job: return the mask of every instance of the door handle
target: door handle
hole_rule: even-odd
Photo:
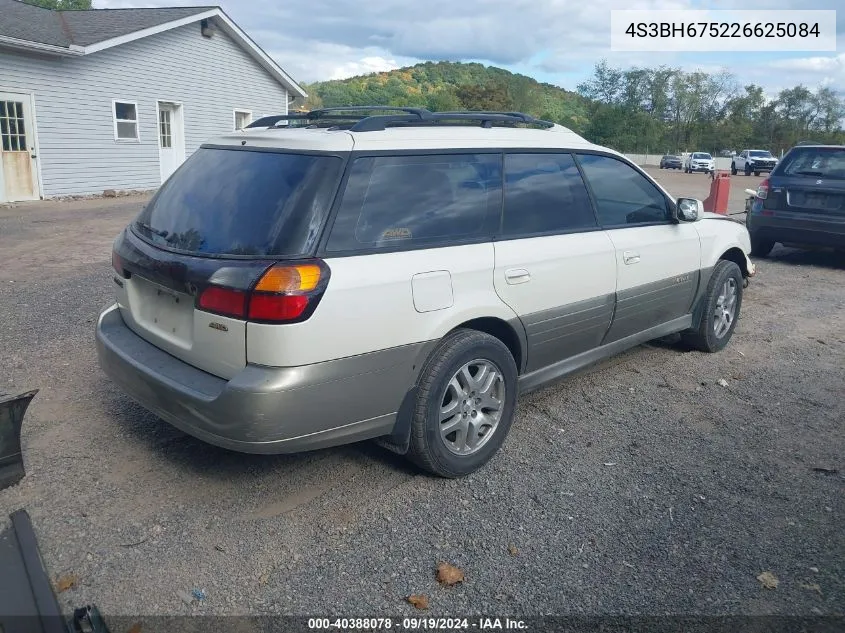
[[[505,278],[508,284],[514,285],[530,281],[530,275],[529,270],[518,268],[516,269],[509,269],[505,271]]]
[[[639,253],[632,251],[625,251],[623,254],[623,259],[625,264],[628,265],[637,263],[640,261],[640,257]]]

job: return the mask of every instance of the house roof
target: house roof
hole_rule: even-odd
[[[304,90],[217,6],[156,8],[69,10],[59,11],[29,5],[17,0],[0,0],[0,46],[37,51],[49,54],[78,56],[92,53],[205,19],[210,19],[223,31],[238,43],[295,96],[306,98]]]

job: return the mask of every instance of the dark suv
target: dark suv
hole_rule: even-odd
[[[766,180],[761,183],[747,218],[747,227],[750,233],[753,255],[760,257],[766,256],[777,242],[800,247],[819,246],[845,250],[845,145],[799,145],[789,151]]]
[[[664,155],[661,159],[659,165],[660,169],[677,169],[679,170],[683,168],[683,165],[681,157],[676,155]]]

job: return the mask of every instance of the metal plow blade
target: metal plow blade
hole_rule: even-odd
[[[0,393],[0,490],[13,485],[20,481],[25,475],[22,452],[20,441],[21,431],[24,415],[31,401],[38,392],[37,389],[15,396],[8,396]]]

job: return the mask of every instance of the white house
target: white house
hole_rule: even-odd
[[[289,101],[306,96],[302,88],[218,7],[123,9],[98,9],[83,11],[55,11],[27,5],[15,0],[0,0],[0,202],[118,190],[144,190],[157,188],[206,138],[243,126],[263,115],[287,113]]]

